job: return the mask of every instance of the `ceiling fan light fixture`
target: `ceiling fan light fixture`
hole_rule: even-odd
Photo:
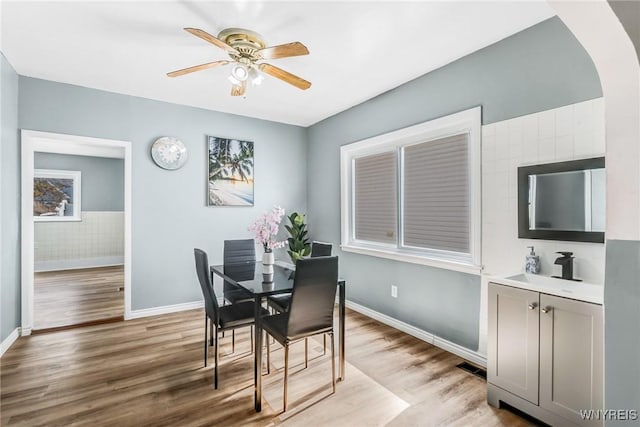
[[[249,72],[249,77],[251,78],[251,82],[253,86],[257,86],[261,84],[264,79],[263,75],[256,70],[255,68],[251,68]]]
[[[195,28],[183,28],[189,33],[225,51],[229,55],[229,60],[221,60],[189,67],[168,73],[167,77],[175,77],[224,65],[231,64],[231,70],[227,78],[232,85],[231,96],[244,96],[249,82],[253,86],[260,85],[265,74],[280,80],[302,90],[310,89],[311,83],[278,67],[259,61],[309,55],[309,49],[298,41],[269,47],[261,35],[249,30],[238,28],[228,28],[221,31],[217,38],[203,30]]]
[[[237,63],[232,67],[231,72],[231,77],[232,77],[239,82],[245,81],[248,79],[249,75],[249,70],[247,66],[243,64]]]

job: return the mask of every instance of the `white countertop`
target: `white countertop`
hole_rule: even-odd
[[[547,276],[538,275],[523,273],[517,273],[509,275],[490,276],[488,281],[514,287],[567,298],[603,305],[604,297],[604,286],[585,282],[580,282],[554,278]]]

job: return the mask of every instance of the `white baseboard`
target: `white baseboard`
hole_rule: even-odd
[[[99,257],[80,259],[51,260],[47,261],[36,261],[34,264],[34,271],[38,272],[79,269],[90,268],[112,266],[124,264],[124,256],[111,256],[107,257]]]
[[[4,354],[17,339],[20,335],[20,328],[16,328],[4,339],[0,345],[0,356],[1,358]]]
[[[473,363],[486,368],[487,365],[485,356],[477,352],[434,335],[430,333],[384,314],[371,309],[351,301],[346,301],[346,307],[394,328],[395,328],[424,341],[434,345]]]
[[[132,310],[128,316],[125,316],[125,320],[128,320],[146,317],[159,315],[195,309],[202,308],[203,306],[203,301],[193,301],[195,302],[190,302],[171,305],[136,310]]]
[[[434,345],[458,356],[479,366],[486,368],[487,364],[486,356],[476,351],[471,350],[465,347],[447,340],[434,335],[434,339],[433,344]]]

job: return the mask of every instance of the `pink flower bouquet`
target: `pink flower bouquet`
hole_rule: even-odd
[[[279,228],[280,223],[285,213],[284,209],[278,206],[276,206],[270,211],[263,212],[248,228],[249,231],[253,233],[255,241],[263,245],[264,251],[269,254],[273,249],[285,247],[287,240],[277,241],[276,238]]]

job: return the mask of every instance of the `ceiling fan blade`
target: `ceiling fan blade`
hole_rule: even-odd
[[[176,77],[195,72],[228,64],[230,62],[225,60],[217,61],[198,65],[175,71],[167,73],[167,77]]]
[[[240,85],[232,85],[231,92],[231,96],[242,96],[245,94],[246,88],[246,81],[242,81]]]
[[[263,59],[275,59],[305,55],[310,54],[306,46],[299,42],[293,42],[291,43],[269,47],[259,50],[258,53]]]
[[[184,30],[212,44],[226,51],[227,53],[231,53],[237,55],[241,54],[236,49],[231,46],[208,33],[200,29],[192,28],[184,28]]]
[[[259,69],[267,74],[268,74],[285,82],[304,90],[308,89],[311,85],[311,83],[297,76],[279,68],[269,64],[263,63],[258,65]]]

